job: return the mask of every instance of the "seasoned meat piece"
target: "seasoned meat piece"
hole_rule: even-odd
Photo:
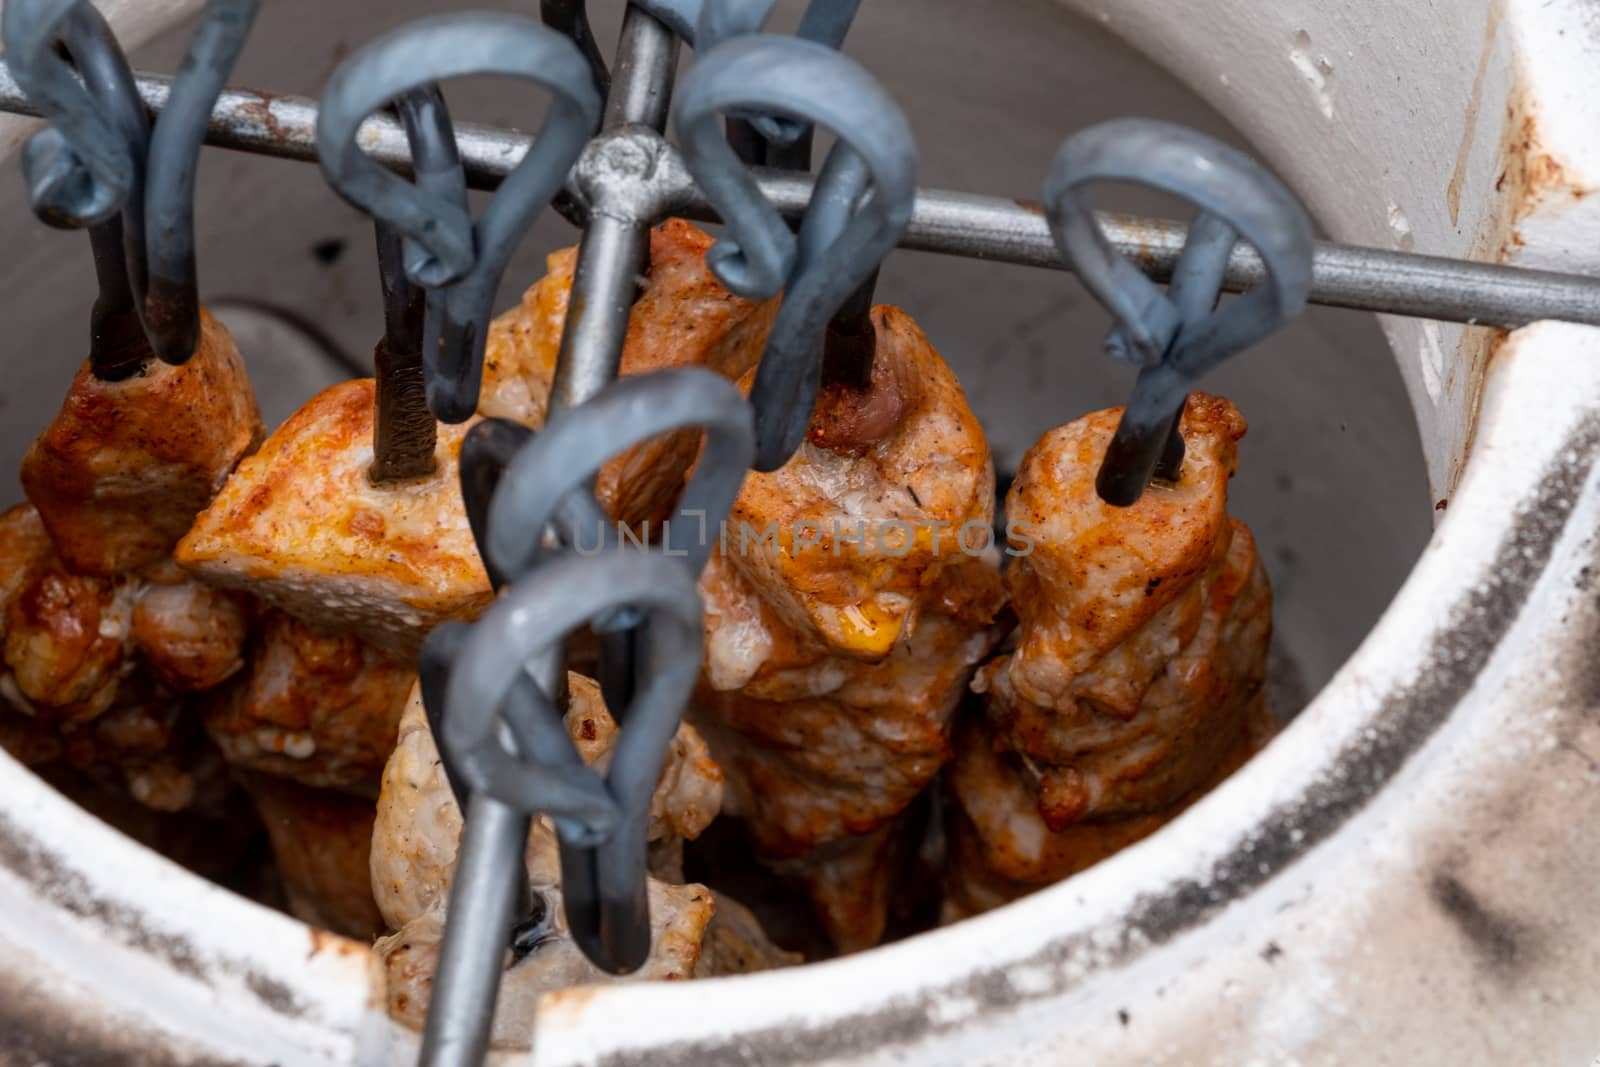
[[[955,737],[956,754],[947,780],[958,801],[952,808],[950,871],[942,913],[945,923],[983,912],[1089,866],[1156,831],[1170,816],[1166,813],[1128,817],[1107,822],[1078,822],[1053,831],[1040,815],[1030,767],[1015,754],[999,751],[987,723],[979,716],[962,716]]]
[[[462,506],[457,462],[461,440],[470,424],[439,427],[436,473],[413,482],[376,486],[371,483],[374,383],[365,379],[334,386],[315,397],[272,435],[257,454],[245,461],[177,549],[178,562],[213,585],[244,589],[320,628],[356,634],[396,654],[413,657],[427,631],[446,619],[474,617],[492,597]],[[727,340],[728,331],[751,315],[752,305],[721,290],[702,263],[709,238],[685,223],[670,223],[655,232],[648,284],[633,314],[623,359],[624,374],[672,365],[701,364],[738,376],[760,348]],[[550,257],[551,274],[530,289],[521,306],[497,318],[488,338],[481,413],[542,425],[576,252],[569,248]],[[674,501],[697,448],[698,435],[690,433],[651,442],[613,461],[600,475],[598,493],[615,518],[631,523],[661,515]]]
[[[151,582],[143,587],[132,615],[132,636],[151,672],[166,685],[180,691],[202,691],[218,685],[243,667],[243,650],[249,624],[241,595],[209,587],[181,574],[171,583]]]
[[[631,313],[619,368],[623,376],[672,367],[703,366],[736,380],[754,365],[776,304],[755,305],[726,291],[703,262],[713,238],[689,223],[673,218],[652,231],[646,281]],[[479,413],[506,418],[537,428],[544,422],[578,251],[574,246],[549,255],[546,276],[525,292],[520,306],[500,315],[490,327]],[[666,518],[698,449],[700,434],[686,431],[657,438],[620,455],[604,467],[597,478],[596,494],[613,518],[629,523]]]
[[[36,509],[28,503],[14,506],[0,515],[0,636],[3,636],[6,614],[12,601],[31,578],[34,568],[54,556],[53,546]]]
[[[359,940],[368,941],[384,933],[384,924],[372,895],[369,860],[376,809],[374,800],[333,790],[311,788],[277,775],[247,772],[240,776],[270,837],[272,850],[292,914],[308,923]]]
[[[207,816],[227,808],[227,788],[220,762],[160,672],[145,669],[134,655],[143,579],[92,577],[72,573],[56,554],[32,505],[21,505],[0,516],[0,642],[5,669],[0,678],[0,745],[26,765],[67,775],[99,793],[133,798],[142,806],[162,812],[195,811]],[[230,626],[234,617],[224,610],[211,619],[193,617],[188,624],[197,631]],[[190,596],[203,602],[206,591],[197,589]]]
[[[206,729],[232,764],[289,778],[309,786],[374,794],[396,738],[399,719],[415,675],[411,666],[353,637],[325,635],[284,614],[271,612],[251,648],[249,671],[216,696],[205,714]]]
[[[139,671],[121,681],[113,706],[91,720],[52,720],[17,691],[9,675],[4,682],[5,699],[0,702],[0,746],[21,762],[40,771],[66,771],[106,793],[133,799],[141,806],[160,812],[191,812],[205,816],[218,815],[227,809],[229,788],[223,766],[180,698]]]
[[[1093,490],[1096,471],[1119,418],[1119,409],[1099,412],[1050,432],[1025,456],[1008,497],[1008,520],[1031,543],[1005,576],[1019,620],[1016,649],[984,666],[973,687],[985,696],[986,723],[967,730],[952,778],[959,846],[952,898],[970,910],[1072,874],[1150,832],[1233,768],[1259,743],[1266,656],[1270,637],[1270,590],[1247,527],[1227,515],[1227,484],[1234,470],[1245,421],[1227,400],[1195,393],[1182,421],[1187,454],[1178,483],[1153,486],[1135,506],[1123,510],[1104,504]]]
[[[257,453],[246,460],[176,548],[175,558],[186,569],[212,585],[242,589],[328,632],[351,632],[398,655],[413,657],[427,631],[445,619],[474,615],[489,603],[490,591],[462,506],[457,459],[466,426],[439,426],[435,475],[407,483],[375,485],[370,480],[375,387],[371,378],[341,383],[319,393],[273,433]]]
[[[994,476],[985,438],[954,375],[908,315],[896,307],[878,306],[872,314],[877,340],[871,388],[862,392],[830,386],[819,400],[808,441],[778,472],[749,474],[731,512],[727,558],[759,591],[761,598],[791,630],[820,638],[833,652],[870,662],[882,659],[924,608],[924,593],[946,572],[982,564],[992,541]]]
[[[61,411],[28,452],[21,467],[21,481],[63,559],[76,572],[110,577],[142,567],[165,558],[241,459],[260,440],[262,428],[254,396],[238,352],[227,329],[203,311],[200,344],[194,356],[180,368],[151,360],[133,377],[114,382],[95,379],[87,363],[80,368]]]
[[[30,567],[28,577],[7,606],[3,656],[15,688],[40,715],[51,718],[88,720],[108,711],[116,697],[119,683],[134,665],[129,658],[131,621],[138,584],[132,581],[71,574],[59,560],[51,557]]]
[[[798,964],[804,961],[801,953],[785,951],[773,944],[755,916],[747,907],[725,894],[716,895],[716,907],[703,939],[700,956],[693,973],[695,978],[754,973]]]
[[[806,886],[835,945],[846,952],[876,944],[885,928],[890,856],[899,817],[949,758],[949,721],[974,669],[1000,636],[994,622],[1003,601],[992,543],[993,477],[986,441],[952,373],[906,314],[889,306],[872,311],[877,340],[871,385],[863,391],[830,386],[819,400],[807,444],[779,471],[748,476],[734,506],[729,531],[701,579],[705,601],[706,663],[694,719],[729,777],[730,811],[744,816],[763,855]]]
[[[402,722],[400,741],[385,771],[371,863],[373,894],[394,932],[374,946],[387,974],[387,1001],[392,1017],[419,1029],[424,1018],[448,904],[448,893],[461,827],[461,814],[447,783],[419,697],[414,691]],[[587,961],[568,934],[563,914],[556,838],[546,819],[537,819],[524,857],[530,884],[544,905],[548,927],[538,945],[519,962],[509,958],[494,1022],[493,1042],[499,1048],[527,1047],[535,1002],[541,993],[568,986],[609,981],[684,978],[701,973],[702,946],[717,902],[704,886],[671,884],[652,875],[648,883],[653,948],[647,964],[624,980],[600,971]],[[682,726],[653,799],[648,835],[654,846],[669,838],[698,835],[715,815],[720,803],[721,775],[690,726]],[[585,761],[603,765],[617,733],[594,682],[578,674],[567,675],[572,701],[564,723]],[[738,928],[750,941],[747,957],[785,959],[747,924]]]

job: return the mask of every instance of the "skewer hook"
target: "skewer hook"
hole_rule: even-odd
[[[601,106],[586,59],[570,40],[527,18],[493,12],[423,18],[382,36],[345,61],[329,81],[316,127],[324,176],[345,199],[403,233],[416,251],[407,255],[407,273],[417,285],[444,290],[426,326],[424,358],[429,406],[439,420],[459,424],[476,411],[487,329],[499,280],[520,238],[560,187],[599,119]],[[522,78],[550,91],[550,107],[542,129],[475,224],[463,205],[422,184],[410,184],[369,158],[356,142],[361,121],[411,89],[461,76],[484,74]]]
[[[757,425],[756,470],[769,471],[784,465],[804,438],[817,395],[827,322],[872,274],[908,226],[915,189],[916,150],[905,115],[863,68],[829,48],[807,41],[749,33],[728,40],[702,55],[682,85],[677,121],[686,164],[728,226],[728,232],[707,254],[707,263],[727,288],[747,298],[764,299],[783,289],[785,296],[767,340],[751,394]],[[815,195],[796,237],[722,136],[720,115],[772,111],[832,127],[838,137],[817,179]]]
[[[1158,471],[1165,480],[1176,480],[1184,453],[1178,427],[1186,396],[1204,373],[1281,328],[1304,308],[1311,287],[1313,238],[1309,216],[1288,188],[1245,154],[1185,127],[1147,119],[1125,119],[1094,126],[1068,138],[1055,157],[1044,187],[1044,205],[1057,246],[1089,290],[1117,320],[1105,343],[1108,354],[1140,368],[1139,378],[1097,476],[1097,492],[1110,505],[1124,507],[1135,504]],[[1086,187],[1105,180],[1142,184],[1186,199],[1198,208],[1169,290],[1164,292],[1111,246],[1089,202]],[[1255,248],[1265,266],[1265,280],[1218,310],[1216,304],[1236,238]]]

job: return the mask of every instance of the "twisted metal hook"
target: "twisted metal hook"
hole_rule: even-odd
[[[587,776],[610,796],[621,819],[601,836],[593,825],[571,816],[553,818],[560,842],[568,923],[575,939],[591,960],[617,974],[634,970],[647,959],[650,944],[646,882],[646,825],[656,778],[698,674],[701,637],[700,606],[695,582],[686,569],[660,556],[628,548],[592,557],[564,553],[513,584],[472,629],[449,676],[443,728],[451,752],[485,751],[492,743],[503,706],[526,700],[534,717],[565,737],[560,716],[543,690],[525,683],[528,662],[560,654],[566,635],[610,610],[628,606],[645,614],[646,654],[635,699],[615,717],[624,724],[603,779],[582,763],[575,750],[558,766],[576,781]],[[520,764],[514,780],[483,774],[469,761],[462,772],[468,785],[521,808],[526,791],[498,791],[530,776]],[[556,770],[542,766],[540,777]]]
[[[541,20],[545,25],[571,39],[588,61],[601,100],[609,96],[611,81],[610,74],[591,27],[586,8],[586,0],[540,0]]]
[[[211,0],[171,90],[167,106],[152,131],[129,65],[103,17],[85,0],[21,0],[5,7],[3,27],[9,63],[19,83],[52,124],[31,138],[23,150],[23,164],[36,214],[49,225],[65,228],[92,227],[101,292],[95,319],[103,323],[108,310],[135,311],[152,351],[167,363],[182,364],[193,354],[199,337],[199,306],[194,262],[193,201],[198,152],[215,102],[242,47],[257,9],[257,0]],[[140,362],[123,351],[115,360],[91,359],[103,376],[123,376]],[[121,265],[112,251],[122,244]]]
[[[1141,368],[1138,381],[1097,477],[1097,490],[1108,504],[1127,507],[1137,501],[1157,471],[1174,480],[1182,459],[1182,441],[1176,430],[1187,395],[1203,374],[1279,329],[1303,309],[1310,290],[1313,235],[1308,215],[1293,193],[1248,156],[1185,127],[1144,118],[1107,122],[1070,137],[1057,153],[1044,186],[1044,204],[1057,245],[1091,293],[1111,311],[1117,322],[1106,343],[1107,353]],[[1114,251],[1099,225],[1087,197],[1087,186],[1100,181],[1131,182],[1170,192],[1199,208],[1169,290],[1164,293],[1137,267]],[[1264,282],[1217,310],[1215,302],[1235,240],[1244,239],[1258,251],[1267,270]]]
[[[0,18],[8,65],[15,79],[51,125],[29,138],[22,157],[34,212],[45,224],[60,228],[80,228],[109,222],[131,202],[142,204],[137,196],[147,147],[149,124],[127,61],[103,16],[84,0],[17,0],[6,4]]]
[[[748,164],[807,171],[811,162],[814,124],[803,120],[770,113],[729,116],[727,135],[737,154]],[[776,0],[755,0],[754,4],[737,0],[691,0],[697,11],[694,41],[696,49],[707,53],[732,36],[760,32],[770,15]],[[860,6],[860,0],[811,0],[793,36],[837,50],[841,47]]]
[[[565,559],[612,560],[640,555],[664,561],[680,555],[686,565],[668,564],[689,583],[675,595],[679,616],[698,618],[699,604],[693,583],[710,550],[705,523],[724,519],[748,465],[754,435],[748,406],[730,382],[702,369],[665,371],[616,382],[578,408],[555,412],[540,434],[506,420],[486,419],[468,431],[461,450],[461,478],[467,516],[496,590],[515,580],[502,602]],[[581,947],[599,966],[621,973],[640,965],[649,948],[648,914],[639,910],[646,871],[638,809],[647,812],[666,742],[645,744],[642,756],[614,754],[604,785],[581,763],[553,703],[563,674],[559,641],[539,655],[495,658],[494,698],[463,711],[455,693],[468,641],[498,616],[491,614],[471,628],[440,626],[425,641],[420,671],[424,700],[453,789],[466,811],[478,793],[502,808],[549,814],[560,837],[568,924]],[[590,489],[593,476],[610,456],[661,433],[699,426],[708,429],[704,455],[680,502],[679,515],[701,519],[699,551],[672,551],[670,537],[660,553],[620,547]],[[602,634],[602,681],[608,705],[631,734],[654,735],[655,726],[637,727],[638,715],[659,716],[658,657],[677,647],[678,638],[658,634],[660,606],[619,596],[607,601],[588,593],[568,606]],[[592,551],[581,545],[585,526],[603,535]],[[668,738],[682,710],[682,694],[674,696]],[[637,843],[616,842],[638,830]],[[615,438],[619,424],[632,436]]]
[[[52,123],[25,142],[21,161],[36,216],[57,229],[88,227],[97,280],[97,296],[91,312],[89,360],[94,375],[104,380],[118,380],[133,375],[151,354],[140,319],[129,268],[130,254],[143,254],[142,170],[148,139],[148,120],[126,60],[106,21],[93,6],[73,0],[22,0],[5,6],[1,28],[11,69],[24,90]]]
[[[135,292],[141,295],[142,317],[153,351],[166,363],[180,365],[189,359],[199,346],[200,314],[194,232],[194,201],[199,159],[213,109],[244,46],[259,7],[259,0],[209,0],[196,35],[172,84],[170,94],[150,138],[144,208],[150,237],[144,255],[131,257]]]
[[[407,236],[417,253],[408,257],[408,274],[418,284],[443,291],[427,324],[424,350],[428,399],[435,416],[445,422],[462,422],[476,410],[488,324],[498,283],[519,239],[562,184],[598,121],[601,106],[587,62],[572,41],[527,18],[494,12],[423,18],[380,37],[343,63],[328,83],[316,126],[319,154],[326,179],[346,199]],[[366,117],[413,88],[479,73],[517,77],[542,86],[552,94],[548,113],[527,154],[506,179],[476,224],[463,203],[421,183],[414,185],[384,169],[361,151],[355,136]]]
[[[840,305],[825,329],[821,362],[821,380],[861,390],[870,386],[877,336],[870,317],[878,271],[874,269]],[[812,123],[771,113],[727,118],[726,135],[737,156],[747,165],[799,171],[810,170],[815,129]],[[775,0],[757,0],[752,4],[731,0],[691,0],[698,9],[698,43],[705,52],[731,37],[758,32],[770,16]],[[836,49],[840,48],[859,8],[859,0],[811,0],[794,36]],[[830,209],[848,216],[865,186],[866,176],[861,175],[859,188],[849,186],[818,190],[810,210],[820,213]]]
[[[703,427],[707,435],[700,460],[678,500],[674,517],[663,524],[658,548],[666,556],[679,558],[695,577],[703,569],[715,540],[707,532],[721,527],[735,500],[754,450],[752,410],[731,382],[701,368],[684,368],[614,381],[580,407],[553,412],[541,432],[511,461],[487,518],[484,556],[492,573],[522,573],[537,566],[551,548],[542,538],[530,538],[526,532],[552,526],[561,545],[584,553],[599,552],[618,543],[618,536],[592,494],[593,479],[606,462],[630,448],[667,432]],[[621,610],[601,618],[594,627],[600,640],[599,683],[608,705],[621,708],[631,700],[639,658],[637,616]],[[597,535],[592,545],[586,543],[591,529]]]
[[[678,368],[616,380],[579,407],[558,411],[513,459],[488,511],[487,557],[501,573],[525,573],[539,566],[550,551],[541,539],[527,534],[546,527],[575,493],[586,497],[593,478],[612,457],[662,434],[689,428],[703,428],[707,434],[703,453],[680,496],[673,519],[664,525],[662,552],[680,559],[696,578],[709,557],[714,540],[707,536],[708,523],[721,523],[734,503],[755,444],[751,409],[730,381],[704,368]],[[683,538],[674,552],[672,534],[684,531],[695,519],[700,536]],[[568,544],[580,542],[584,530],[570,532]]]
[[[484,566],[494,590],[506,584],[508,571],[500,566],[489,548],[491,524],[491,501],[495,498],[506,472],[520,450],[534,437],[534,431],[507,419],[491,418],[474,425],[464,438],[460,456],[460,472],[466,513]],[[609,527],[607,517],[588,486],[571,486],[546,513],[549,534],[560,548],[582,548],[582,533],[588,529],[600,530],[600,539],[594,547],[595,552],[618,544],[615,534]],[[508,573],[521,574],[528,568],[516,565]],[[557,460],[564,467],[570,463],[570,456],[563,455]],[[619,625],[634,625],[637,620],[623,619]],[[542,527],[528,526],[525,531]]]
[[[817,392],[825,331],[830,318],[871,275],[908,225],[915,191],[916,150],[907,121],[892,100],[862,67],[832,50],[813,42],[746,34],[726,41],[699,60],[680,88],[677,124],[686,164],[728,225],[729,233],[707,252],[707,263],[726,287],[743,296],[762,300],[785,287],[785,296],[767,340],[751,394],[757,429],[756,469],[766,471],[784,465],[804,438]],[[775,112],[831,127],[839,137],[825,162],[798,238],[791,232],[720,134],[719,115],[738,111]]]

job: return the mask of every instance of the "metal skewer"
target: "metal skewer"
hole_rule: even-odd
[[[1311,304],[1513,329],[1543,319],[1600,326],[1600,279],[1320,241],[1315,245]],[[1065,269],[1037,203],[941,190],[920,190],[901,248],[1055,269]],[[213,110],[207,141],[212,146],[300,161],[315,161],[316,100],[241,90],[227,90]],[[1136,260],[1157,281],[1168,281],[1185,241],[1186,227],[1176,222],[1107,215],[1101,221],[1114,248]],[[532,139],[520,132],[464,123],[457,126],[458,143],[471,187],[491,190],[520,161]],[[399,171],[409,158],[404,131],[393,117],[375,116],[361,126],[361,144],[374,159]],[[801,217],[814,182],[806,176],[763,174],[759,179],[763,193],[787,218]],[[1263,279],[1260,257],[1239,246],[1231,257],[1223,289],[1237,293]],[[673,176],[684,184],[674,209],[690,219],[715,220],[715,213],[685,175]],[[28,115],[37,114],[0,60],[0,111]],[[147,106],[157,113],[164,107],[171,79],[143,74],[137,82]]]
[[[442,942],[420,1060],[429,1067],[465,1067],[483,1060],[502,971],[498,964],[516,914],[517,892],[521,890],[522,853],[531,825],[531,813],[480,791],[470,795],[450,901],[451,917]],[[582,403],[615,378],[638,278],[648,250],[649,228],[662,208],[645,193],[632,197],[628,211],[591,212],[579,258],[550,401],[551,414]],[[615,76],[603,123],[610,129],[633,123],[664,125],[675,64],[676,37],[653,17],[630,6],[619,43]],[[590,853],[560,836],[563,884],[571,902],[610,901]],[[565,662],[559,644],[527,667],[528,677],[546,699],[564,705]],[[621,160],[606,152],[604,137],[590,143],[576,169],[640,162],[624,150]],[[622,945],[621,970],[632,969],[649,949],[648,923],[643,927],[643,944]],[[600,181],[591,188],[597,195],[639,183]],[[644,908],[642,881],[632,904]],[[507,861],[520,877],[503,877]],[[444,745],[451,729],[447,723],[439,742]]]

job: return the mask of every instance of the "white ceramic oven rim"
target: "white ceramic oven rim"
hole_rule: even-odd
[[[1033,1055],[1096,1062],[1568,1061],[1600,1051],[1600,924],[1586,923],[1600,830],[1574,811],[1597,768],[1587,636],[1595,620],[1589,589],[1600,519],[1600,333],[1544,323],[1502,340],[1480,332],[1395,320],[1384,324],[1417,413],[1435,496],[1450,502],[1431,545],[1370,636],[1279,742],[1157,837],[1064,884],[977,919],[852,959],[746,978],[565,992],[543,1001],[533,1063],[1014,1063]],[[1252,139],[1338,239],[1580,270],[1596,269],[1591,211],[1597,19],[1587,0],[1274,1],[1067,0],[1185,79]],[[368,952],[206,884],[121,837],[0,757],[0,1032],[28,1032],[38,1059],[94,1054],[140,1062],[392,1063],[414,1056],[413,1036],[384,1018]],[[128,41],[148,38],[198,5],[124,2],[106,5]]]

